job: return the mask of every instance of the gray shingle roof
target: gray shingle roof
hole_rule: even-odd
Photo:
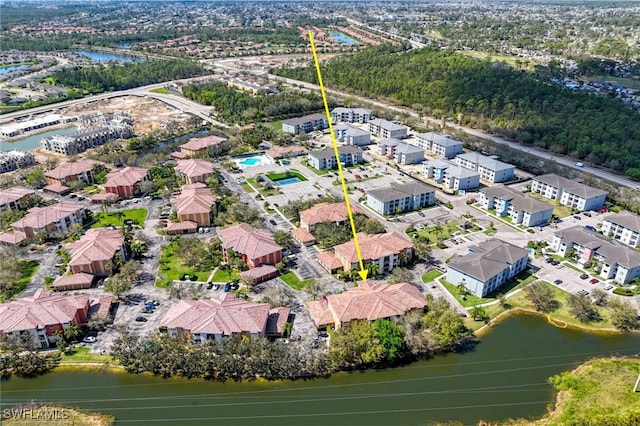
[[[640,217],[636,215],[629,212],[621,212],[603,219],[603,221],[607,221],[617,225],[619,225],[636,232],[640,232]]]
[[[566,192],[580,196],[584,198],[588,198],[606,195],[607,192],[599,189],[588,186],[580,182],[573,180],[552,173],[550,174],[542,175],[534,178],[533,180],[561,189]]]
[[[474,251],[462,257],[455,257],[449,262],[448,267],[461,272],[466,275],[473,277],[482,281],[487,281],[524,257],[529,255],[524,249],[503,241],[496,239],[483,242],[476,246],[471,246],[470,249]]]

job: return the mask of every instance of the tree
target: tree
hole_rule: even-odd
[[[38,188],[44,187],[46,184],[46,179],[43,170],[39,168],[35,168],[29,172],[26,178],[27,183],[32,186]]]
[[[470,331],[466,326],[462,318],[448,302],[444,299],[439,298],[434,300],[431,304],[428,311],[422,318],[423,327],[429,330],[433,338],[434,342],[438,345],[450,345],[469,335]]]
[[[391,275],[391,279],[389,280],[393,283],[409,282],[413,280],[413,273],[409,269],[401,267],[397,267],[392,270]]]
[[[420,236],[414,240],[414,250],[417,256],[424,261],[428,262],[431,258],[432,250],[429,239],[425,237]]]
[[[127,292],[131,290],[132,286],[131,282],[128,281],[118,274],[115,274],[110,277],[108,281],[104,285],[104,290],[111,293],[117,298],[115,299],[120,299],[122,294]]]
[[[80,328],[76,325],[73,324],[64,329],[64,335],[65,339],[69,340],[73,340],[77,338],[80,334],[81,332]]]
[[[554,299],[552,290],[548,286],[541,282],[535,282],[524,288],[524,290],[527,298],[533,305],[535,309],[541,312],[550,312],[558,308],[559,304],[557,300]]]
[[[567,301],[570,312],[578,319],[583,322],[597,321],[601,319],[600,313],[592,303],[588,295],[580,294],[575,295],[573,294],[569,296]]]
[[[402,328],[392,321],[384,319],[378,319],[373,322],[373,328],[376,334],[377,339],[383,347],[385,352],[383,357],[390,361],[394,361],[402,356],[405,350],[404,335]]]
[[[482,321],[487,320],[488,316],[485,309],[484,308],[477,305],[474,305],[471,312],[472,316],[475,321]]]
[[[608,302],[609,296],[609,294],[604,290],[600,288],[594,288],[591,294],[592,298],[592,299],[595,304],[599,306],[606,306]]]
[[[319,295],[323,292],[323,287],[320,281],[313,279],[307,284],[303,287],[303,290],[309,294],[313,300],[316,300]]]
[[[640,328],[640,322],[638,319],[636,308],[626,301],[621,301],[614,299],[609,302],[609,306],[612,310],[611,315],[611,321],[615,327],[622,331],[628,331]]]
[[[380,266],[378,263],[372,262],[367,265],[367,269],[370,277],[372,278],[377,277],[380,273]]]
[[[282,230],[277,230],[274,234],[274,239],[277,244],[287,249],[289,249],[295,246],[295,241],[292,236],[290,232]]]

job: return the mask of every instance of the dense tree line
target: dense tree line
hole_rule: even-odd
[[[47,372],[56,366],[60,359],[60,353],[51,354],[38,352],[39,347],[37,342],[30,333],[27,333],[15,336],[0,336],[0,363],[0,378],[6,378],[13,374],[27,377]]]
[[[176,59],[165,61],[149,61],[128,63],[119,65],[111,64],[105,65],[101,64],[94,67],[78,67],[61,70],[53,75],[55,82],[64,86],[78,88],[90,93],[100,93],[106,91],[124,90],[156,83],[204,75],[207,71],[198,63],[193,61],[181,59]]]
[[[243,124],[247,122],[283,118],[306,113],[321,111],[323,107],[322,98],[316,94],[286,92],[270,95],[264,94],[254,95],[231,88],[222,83],[215,82],[196,85],[189,85],[183,88],[183,94],[187,97],[205,105],[212,105],[216,110],[219,118],[231,123]]]
[[[352,91],[362,95],[388,99],[437,117],[451,117],[463,124],[474,126],[556,153],[564,154],[599,165],[608,166],[614,161],[620,171],[632,171],[628,175],[634,176],[635,170],[640,169],[640,121],[637,113],[617,100],[574,91],[536,79],[535,75],[522,71],[516,71],[503,65],[477,60],[457,53],[428,48],[400,54],[389,44],[370,48],[360,53],[333,59],[324,66],[323,77],[327,86]],[[305,68],[272,70],[276,74],[307,81],[316,82],[316,70],[310,66]]]

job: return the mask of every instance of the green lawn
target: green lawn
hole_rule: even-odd
[[[536,278],[530,270],[525,270],[513,279],[508,281],[502,286],[488,294],[484,298],[480,298],[474,295],[469,294],[465,296],[466,300],[461,300],[457,286],[444,280],[441,280],[447,290],[465,307],[472,307],[476,305],[492,302],[497,300],[500,294],[507,294],[516,289],[524,286],[536,280]]]
[[[302,160],[301,164],[314,173],[314,174],[322,176],[327,174],[330,173],[330,170],[325,170],[327,169],[322,170],[318,170],[308,164],[307,160],[305,159],[306,160]]]
[[[62,354],[60,364],[69,363],[108,363],[112,362],[111,356],[106,355],[102,355],[89,352],[89,347],[80,347],[78,348],[73,348],[68,350]]]
[[[33,275],[39,267],[39,262],[34,260],[27,261],[23,260],[19,262],[20,264],[19,276],[12,286],[8,287],[8,290],[0,292],[0,302],[2,302],[9,299],[13,296],[21,292],[26,288],[30,281]]]
[[[425,283],[433,281],[437,278],[443,275],[443,273],[437,270],[431,270],[422,276],[422,281]]]
[[[183,265],[180,259],[174,254],[177,247],[176,243],[169,243],[171,244],[161,247],[161,255],[159,263],[159,275],[161,274],[167,276],[163,283],[159,283],[158,287],[165,287],[174,280],[179,280],[186,274],[192,275],[195,273],[197,276],[199,281],[206,281],[211,271],[212,270],[197,270],[192,267]]]
[[[293,271],[287,273],[280,276],[281,279],[292,288],[296,290],[301,290],[307,285],[314,281],[313,279],[310,279],[302,281],[297,277]]]
[[[216,282],[225,282],[237,280],[241,280],[237,270],[233,270],[231,273],[231,276],[229,276],[228,272],[220,269],[218,269],[214,274],[211,281]]]
[[[118,227],[123,225],[125,220],[130,219],[136,224],[143,226],[148,213],[146,209],[142,208],[135,208],[133,209],[124,210],[116,212],[109,212],[105,213],[103,212],[95,213],[94,217],[96,222],[91,225],[91,228],[99,228],[111,226],[115,226]]]
[[[301,181],[306,181],[307,177],[300,172],[296,170],[289,170],[288,172],[274,173],[276,172],[268,173],[265,175],[270,179],[275,182],[283,179],[296,177]]]
[[[149,91],[160,94],[171,94],[171,93],[168,89],[164,88],[155,88],[157,89],[153,89]]]
[[[411,234],[416,234],[420,236],[425,237],[433,244],[437,242],[439,238],[443,240],[451,237],[453,233],[458,232],[463,233],[463,230],[459,227],[455,221],[451,221],[441,225],[428,227],[421,230],[417,230]],[[412,239],[414,237],[411,235]]]
[[[471,307],[485,303],[491,302],[495,300],[494,298],[480,298],[476,296],[471,294],[467,294],[464,300],[460,297],[458,289],[455,285],[444,280],[440,280],[440,281],[451,295],[455,298],[465,307]]]
[[[276,121],[269,122],[264,124],[272,128],[276,131],[282,131],[282,121],[280,120],[278,120]]]
[[[248,183],[244,183],[240,185],[247,193],[251,193],[255,192],[252,186],[251,187]]]

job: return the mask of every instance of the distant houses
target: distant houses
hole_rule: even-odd
[[[437,184],[441,185],[442,189],[458,191],[463,190],[471,190],[480,186],[480,174],[474,171],[456,165],[447,161],[438,159],[428,161],[423,164],[422,172],[423,176]]]
[[[452,158],[463,153],[463,142],[458,141],[442,135],[431,132],[427,133],[422,133],[416,134],[415,140],[410,140],[409,142],[419,147],[433,155],[440,156],[446,158]]]
[[[553,214],[553,206],[549,204],[517,192],[507,187],[497,187],[485,188],[480,191],[480,198],[479,202],[483,208],[490,211],[494,211],[496,216],[507,217],[515,224],[520,224],[527,227],[542,226],[549,223]]]
[[[507,281],[513,278],[526,268],[528,260],[528,252],[524,249],[498,239],[492,239],[469,247],[469,253],[460,257],[455,257],[450,260],[447,266],[446,280],[455,285],[464,285],[467,291],[479,297],[483,297],[502,286]]]
[[[18,150],[11,150],[9,151],[0,151],[0,174],[14,171],[18,169],[27,167],[36,163],[35,158],[31,152],[27,152]]]
[[[332,148],[328,148],[326,149],[310,151],[308,155],[308,163],[317,170],[336,169],[338,165],[334,149]],[[343,146],[338,147],[339,155],[339,161],[346,167],[362,163],[363,161],[363,152],[358,146]]]
[[[427,207],[435,204],[435,188],[422,182],[414,181],[402,184],[392,183],[390,187],[372,190],[367,193],[367,205],[381,215],[390,215]]]
[[[311,301],[307,304],[311,316],[318,329],[332,328],[337,329],[348,327],[352,321],[360,320],[373,321],[377,319],[394,319],[414,310],[422,312],[427,305],[423,296],[417,288],[409,283],[391,284],[382,283],[376,284],[369,281],[360,281],[358,285],[342,293],[325,296],[320,301]]]
[[[456,160],[458,166],[478,172],[480,176],[480,179],[490,183],[497,183],[506,182],[514,179],[515,166],[500,161],[494,158],[483,155],[477,152],[471,152],[457,155]]]
[[[370,121],[372,112],[370,109],[360,108],[351,108],[337,107],[332,110],[331,115],[332,121],[335,123],[343,122],[352,123],[366,123]]]
[[[561,256],[572,256],[576,258],[578,263],[582,265],[595,262],[600,269],[599,275],[606,279],[612,279],[621,284],[627,284],[640,276],[640,252],[616,241],[609,241],[607,237],[579,226],[575,226],[555,233],[550,246]]]
[[[289,133],[296,135],[302,133],[308,133],[314,130],[321,130],[329,127],[329,125],[326,116],[323,114],[317,113],[299,117],[293,118],[282,121],[282,132]]]
[[[176,159],[181,159],[190,158],[207,153],[207,152],[219,150],[222,143],[226,141],[226,138],[213,135],[210,136],[197,138],[192,138],[184,144],[180,145],[180,151],[172,153],[171,156]]]
[[[372,136],[374,136],[385,139],[405,139],[408,135],[408,127],[403,125],[397,124],[393,122],[387,120],[381,119],[374,119],[368,122],[368,129]]]
[[[606,191],[587,186],[578,181],[569,179],[553,174],[547,174],[533,178],[531,185],[531,191],[551,200],[558,200],[560,204],[567,206],[574,210],[581,211],[595,210],[603,207],[606,196]]]

